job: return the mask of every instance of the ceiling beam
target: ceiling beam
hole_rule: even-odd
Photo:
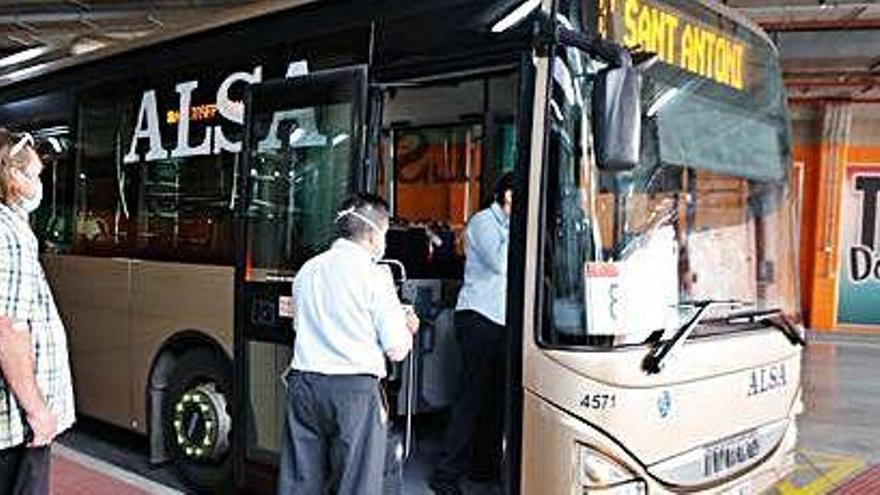
[[[790,0],[756,0],[752,1],[726,0],[727,6],[734,8],[754,17],[759,17],[792,14],[831,13],[865,8],[870,9],[876,7],[876,2],[833,0],[828,0],[824,6],[817,0],[806,2],[794,3]]]
[[[830,88],[837,87],[844,88],[880,86],[880,76],[875,78],[853,79],[847,79],[842,81],[826,80],[792,79],[785,79],[785,85],[794,88]]]
[[[147,8],[137,9],[126,8],[110,9],[95,9],[72,11],[73,10],[48,12],[26,12],[4,13],[0,14],[0,24],[9,25],[17,24],[39,28],[41,24],[88,22],[116,21],[122,19],[144,19],[151,16],[159,17],[163,20],[172,20],[176,17],[184,17],[196,15],[204,15],[221,14],[230,8],[219,6],[207,6],[201,7],[189,5],[177,7],[167,7],[160,9],[151,9]]]
[[[161,27],[144,17],[138,18],[121,19],[110,22],[93,23],[73,22],[57,22],[38,25],[40,26],[36,33],[37,36],[76,34],[87,32],[119,32],[151,30]],[[8,34],[22,34],[21,30],[13,25],[0,24],[0,36]]]
[[[47,1],[35,0],[4,0],[0,5],[0,14],[23,14],[69,12],[80,12],[120,11],[127,10],[132,11],[189,9],[225,7],[240,5],[243,0],[105,0],[87,0],[83,1],[71,0],[60,1],[56,0]]]
[[[869,97],[865,98],[852,97],[826,96],[808,96],[804,97],[796,96],[788,97],[789,104],[798,105],[824,104],[827,103],[880,103],[880,98]]]
[[[801,70],[837,68],[842,71],[849,67],[866,69],[877,56],[880,45],[880,29],[874,30],[846,31],[784,32],[776,34],[773,38],[779,48],[784,68],[790,72]]]
[[[880,77],[880,73],[870,68],[854,68],[838,67],[812,68],[792,68],[783,70],[783,76],[787,78],[844,78],[871,77]]]
[[[880,30],[880,18],[854,18],[856,19],[814,20],[785,20],[759,21],[758,24],[764,29],[769,32],[804,32],[827,31],[864,30]]]

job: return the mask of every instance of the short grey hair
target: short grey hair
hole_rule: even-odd
[[[16,133],[0,126],[0,200],[5,203],[14,200],[23,193],[12,175],[14,169],[23,173],[33,158],[39,159],[35,149],[35,141],[29,133]]]
[[[340,237],[351,240],[361,240],[367,238],[373,229],[369,222],[378,226],[389,221],[390,215],[387,202],[379,196],[368,194],[355,194],[344,201],[338,214],[337,225]]]

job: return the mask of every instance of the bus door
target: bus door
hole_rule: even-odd
[[[251,86],[246,103],[246,138],[238,178],[238,245],[235,349],[237,422],[236,481],[262,492],[270,489],[274,480],[283,429],[286,391],[281,377],[288,367],[292,356],[291,283],[297,270],[306,260],[327,248],[334,239],[337,208],[347,195],[362,188],[362,163],[367,80],[366,67],[360,66],[316,73]]]

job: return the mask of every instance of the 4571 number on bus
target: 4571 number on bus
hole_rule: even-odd
[[[592,410],[604,410],[616,408],[616,394],[598,393],[596,394],[586,394],[580,402],[580,406]]]

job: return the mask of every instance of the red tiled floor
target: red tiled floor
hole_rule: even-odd
[[[53,458],[52,471],[52,495],[147,495],[147,492],[133,485],[101,473],[89,467],[56,454]]]
[[[857,495],[880,494],[880,466],[874,466],[858,475],[854,478],[833,491],[831,495]]]

